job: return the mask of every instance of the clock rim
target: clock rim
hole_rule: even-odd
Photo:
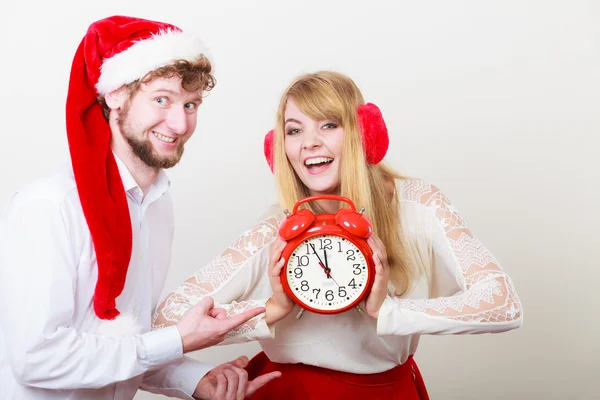
[[[375,269],[373,259],[372,261],[373,252],[365,239],[352,235],[337,225],[318,225],[309,229],[302,234],[290,240],[283,250],[281,255],[286,261],[279,276],[284,290],[294,303],[308,311],[320,314],[339,314],[355,307],[367,297],[371,290],[374,279]],[[368,276],[364,291],[350,304],[341,308],[332,310],[325,310],[312,307],[304,302],[294,294],[287,280],[287,276],[289,257],[301,243],[312,238],[324,235],[329,235],[341,237],[349,241],[353,244],[362,252],[366,262],[368,271]]]

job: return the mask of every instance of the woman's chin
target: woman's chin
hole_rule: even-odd
[[[339,195],[340,193],[340,189],[339,185],[326,185],[322,186],[312,186],[314,187],[307,186],[309,190],[309,192],[311,196],[322,195]]]

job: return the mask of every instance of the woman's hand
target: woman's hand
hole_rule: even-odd
[[[272,297],[267,301],[265,319],[267,324],[271,325],[287,316],[292,310],[295,305],[285,292],[281,283],[280,276],[282,269],[285,264],[286,260],[280,256],[287,242],[278,237],[273,243],[270,250],[270,258],[267,272],[273,292]]]
[[[388,286],[390,274],[390,268],[388,263],[386,250],[384,245],[380,239],[374,234],[372,234],[367,241],[374,253],[373,255],[373,259],[375,266],[375,276],[373,285],[370,293],[367,298],[365,306],[368,315],[376,319],[378,318],[379,311],[388,293]]]

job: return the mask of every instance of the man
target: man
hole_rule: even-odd
[[[169,24],[116,15],[91,24],[74,57],[66,105],[66,122],[71,164],[19,190],[11,198],[0,223],[0,385],[3,399],[132,399],[138,388],[180,398],[241,399],[280,374],[265,375],[248,383],[245,356],[212,369],[182,354],[220,343],[228,331],[265,311],[258,307],[230,319],[207,298],[190,309],[176,326],[150,331],[151,317],[162,291],[168,267],[173,236],[173,208],[167,191],[170,183],[163,169],[175,166],[196,126],[196,113],[204,92],[211,90],[215,83],[204,47],[198,39]]]

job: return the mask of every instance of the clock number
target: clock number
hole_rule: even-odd
[[[355,282],[354,278],[353,278],[348,285],[349,286],[353,288],[354,289],[356,289],[356,285],[357,286]]]
[[[356,259],[354,255],[354,250],[352,249],[348,249],[346,253],[348,256],[347,255],[347,260],[354,260]]]
[[[332,301],[334,298],[334,294],[332,290],[328,290],[326,293],[325,297],[328,301]]]
[[[353,273],[355,275],[360,275],[361,273],[361,271],[360,264],[353,264],[354,268]]]
[[[318,299],[318,296],[321,290],[322,289],[320,289],[316,288],[318,289],[313,289],[313,293],[315,294],[315,299]]]
[[[308,281],[304,280],[301,283],[301,290],[304,291],[308,291],[310,289],[308,283]]]
[[[297,265],[298,267],[307,266],[309,263],[309,259],[307,255],[302,255],[304,256],[296,256],[297,260]]]
[[[300,278],[303,276],[303,270],[301,268],[297,267],[294,270],[295,278],[299,279]]]
[[[306,255],[310,255],[311,253],[311,249],[309,245],[309,243],[305,243],[306,249]]]
[[[346,297],[347,295],[347,293],[344,286],[340,286],[338,290],[338,296],[342,297]]]
[[[332,248],[332,240],[328,238],[324,239],[319,239],[320,243],[320,250],[326,250],[324,249],[331,250]]]
[[[342,245],[341,247],[342,243],[340,242],[338,242],[338,252],[342,252]]]

